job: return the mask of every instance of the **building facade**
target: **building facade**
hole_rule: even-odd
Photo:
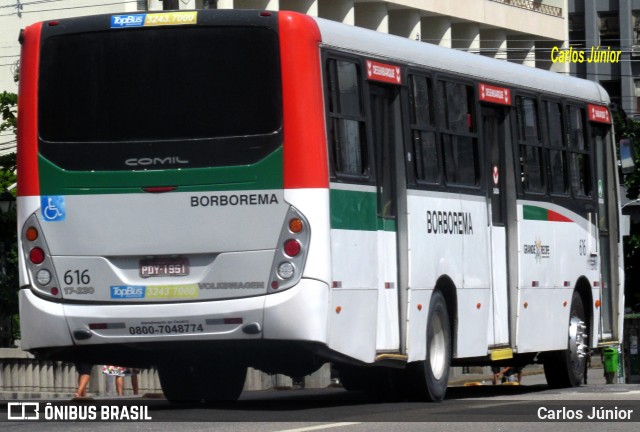
[[[640,0],[619,0],[597,1],[569,0],[569,41],[574,50],[584,50],[586,54],[594,47],[604,51],[620,51],[619,61],[610,61],[587,61],[570,63],[570,71],[572,75],[599,82],[609,93],[613,102],[630,117],[640,120]]]

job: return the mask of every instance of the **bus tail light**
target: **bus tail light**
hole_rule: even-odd
[[[301,250],[301,246],[299,242],[297,240],[293,239],[288,239],[284,244],[284,253],[290,257],[295,257],[299,254]]]
[[[309,246],[310,234],[309,224],[301,213],[293,207],[290,208],[282,228],[278,242],[278,247],[275,251],[270,280],[270,293],[281,291],[291,287],[298,283],[301,278]]]
[[[22,250],[21,258],[24,258],[24,264],[29,275],[30,285],[33,291],[41,295],[44,295],[50,298],[61,298],[61,293],[53,264],[53,261],[40,227],[39,222],[34,214],[26,222],[21,235]]]
[[[43,250],[39,247],[34,247],[36,248],[31,249],[29,253],[29,258],[32,263],[38,265],[45,261],[45,255]]]

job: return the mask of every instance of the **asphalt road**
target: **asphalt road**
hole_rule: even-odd
[[[399,432],[418,430],[493,432],[498,431],[528,430],[549,432],[551,427],[554,431],[638,431],[640,427],[640,384],[605,384],[601,369],[591,370],[588,385],[572,389],[553,390],[548,387],[542,375],[527,375],[520,386],[495,385],[453,386],[448,389],[447,398],[442,403],[396,402],[379,401],[361,393],[349,393],[340,388],[247,392],[235,403],[176,406],[157,398],[105,398],[73,404],[75,410],[93,411],[99,419],[102,411],[115,415],[142,413],[151,420],[133,421],[124,419],[118,422],[109,421],[73,422],[44,420],[39,422],[14,420],[0,422],[2,431],[29,431],[41,429],[55,431],[170,431],[179,430],[183,432],[208,430],[238,432],[253,431],[273,432],[277,431],[298,432],[325,430],[338,432],[387,431]],[[49,414],[55,413],[62,418],[69,415],[69,401],[48,401],[40,400],[40,414],[48,406]],[[0,405],[0,419],[6,418],[7,405]]]

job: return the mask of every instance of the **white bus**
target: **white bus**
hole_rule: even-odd
[[[589,349],[622,340],[623,281],[617,163],[607,93],[595,83],[290,12],[202,10],[198,11],[95,16],[42,22],[27,27],[21,34],[18,189],[21,285],[20,304],[23,349],[45,358],[157,368],[165,394],[170,401],[236,399],[242,391],[247,367],[301,377],[332,361],[346,387],[440,401],[445,396],[450,366],[543,363],[550,386],[580,386]]]

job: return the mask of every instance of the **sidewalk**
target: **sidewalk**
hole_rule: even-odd
[[[467,374],[459,376],[449,381],[449,386],[480,385],[492,385],[492,374],[490,372],[483,374]],[[526,366],[523,370],[522,379],[522,385],[532,385],[547,384],[544,372],[543,365],[534,364]],[[588,385],[594,384],[595,385],[606,384],[606,380],[604,376],[604,371],[601,365],[598,364],[588,369]]]

